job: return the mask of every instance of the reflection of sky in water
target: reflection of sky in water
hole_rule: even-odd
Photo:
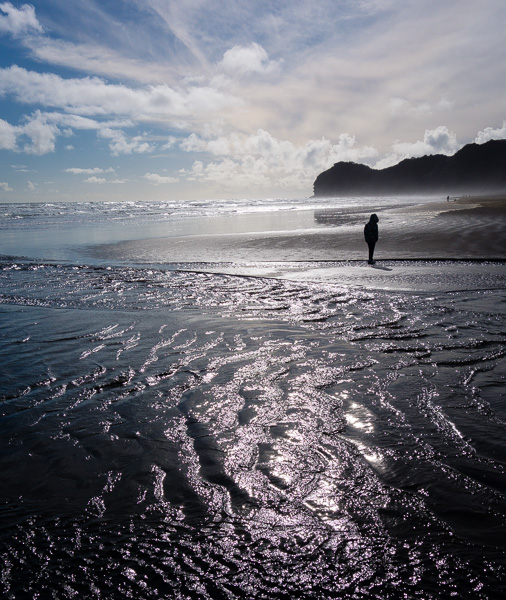
[[[56,226],[50,225],[33,227],[29,224],[23,229],[18,228],[3,230],[0,240],[0,254],[27,256],[31,258],[60,259],[73,259],[80,246],[86,246],[112,243],[129,240],[139,240],[153,238],[239,234],[251,232],[278,231],[297,231],[308,230],[323,226],[315,223],[313,211],[295,211],[256,213],[245,215],[232,215],[213,217],[196,217],[186,220],[166,220],[158,223],[148,222],[141,222],[134,224],[130,222],[109,222],[92,224],[79,222]]]
[[[108,598],[121,588],[130,597],[139,597],[139,587],[124,588],[135,576],[159,597],[170,595],[178,580],[196,582],[177,597],[345,598],[354,596],[381,597],[427,597],[425,590],[438,590],[441,580],[460,581],[461,597],[471,597],[467,580],[490,590],[504,558],[497,549],[503,541],[506,506],[500,490],[505,410],[500,394],[504,364],[501,293],[403,294],[365,291],[341,286],[127,267],[97,267],[19,264],[1,270],[5,320],[0,358],[5,371],[4,434],[0,439],[4,493],[11,495],[15,518],[1,541],[13,573],[31,579],[44,569],[52,587],[57,567],[81,584],[82,597],[92,597],[88,580]],[[54,505],[56,524],[41,511]],[[71,516],[60,515],[61,506],[72,508]],[[165,588],[160,583],[159,572],[168,578]],[[308,593],[307,581],[318,582]],[[198,594],[203,584],[212,592]],[[69,571],[68,557],[77,556]]]
[[[77,260],[80,247],[143,239],[171,237],[233,235],[267,232],[298,232],[351,227],[361,229],[363,223],[370,212],[411,204],[417,200],[369,199],[360,201],[352,198],[340,201],[335,199],[319,199],[317,204],[308,200],[278,201],[273,205],[243,202],[234,209],[234,204],[206,202],[199,206],[171,206],[169,211],[166,205],[154,203],[124,203],[96,205],[92,203],[59,205],[18,205],[14,208],[7,205],[1,205],[2,219],[0,241],[0,254],[52,260]],[[401,216],[388,216],[382,216],[382,225],[402,223]]]

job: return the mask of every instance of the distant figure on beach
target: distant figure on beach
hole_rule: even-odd
[[[376,214],[371,214],[369,222],[365,225],[364,230],[364,234],[365,240],[368,245],[369,249],[369,257],[368,264],[375,264],[373,257],[375,246],[378,240],[378,224],[379,219]]]
[[[450,199],[449,194],[447,197],[447,203]]]

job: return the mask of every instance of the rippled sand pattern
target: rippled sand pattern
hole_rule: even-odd
[[[1,589],[5,598],[498,598],[506,585],[506,540],[504,297],[503,291],[403,294],[356,290],[339,285],[127,268],[95,268],[32,264],[6,265],[0,274],[3,315],[0,361],[2,372],[0,463],[3,481],[0,510],[8,518],[0,529]]]

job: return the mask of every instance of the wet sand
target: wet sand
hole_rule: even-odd
[[[237,233],[223,233],[224,226],[218,234],[190,235],[121,242],[108,247],[109,256],[116,259],[137,254],[139,260],[163,262],[225,262],[359,260],[366,256],[367,247],[363,239],[364,220],[374,208],[372,204],[359,213],[355,212],[348,218],[340,213],[342,225],[319,228],[286,230],[258,229],[258,222],[254,230]],[[386,209],[380,213],[380,239],[376,247],[376,260],[423,259],[467,259],[506,260],[506,196],[496,197],[467,197],[454,201]],[[232,217],[222,217],[228,222],[228,230],[234,231]],[[332,209],[328,209],[328,221],[332,223]],[[288,214],[279,218],[289,218]]]
[[[506,260],[506,196],[468,197],[453,200],[388,208],[378,211],[380,235],[375,254],[376,265],[366,265],[367,247],[363,239],[363,226],[371,212],[376,212],[373,203],[348,213],[343,209],[330,209],[313,212],[314,227],[290,230],[286,223],[277,226],[272,214],[266,215],[266,226],[263,230],[257,214],[251,232],[235,226],[234,218],[225,216],[217,234],[175,236],[122,242],[93,249],[111,260],[136,260],[140,262],[179,264],[177,268],[311,281],[322,281],[376,288],[418,290],[489,289],[504,284],[504,266],[501,262]],[[288,215],[278,215],[278,219],[291,219]]]
[[[150,230],[148,218],[128,227],[129,219],[116,219],[109,206],[87,204],[60,215],[60,207],[42,206],[32,223],[13,214],[13,257],[0,260],[2,338],[0,345],[0,427],[2,598],[191,598],[214,599],[391,598],[493,600],[506,588],[506,527],[504,291],[506,261],[457,260],[443,244],[449,260],[385,259],[388,244],[401,255],[414,250],[391,243],[407,228],[414,232],[478,231],[491,221],[467,201],[439,207],[366,206],[315,210],[275,210],[270,214],[166,219]],[[373,207],[381,217],[377,265],[366,265],[362,225]],[[19,258],[26,239],[35,241],[28,259]],[[486,237],[478,235],[477,256],[487,250]],[[322,240],[319,255],[331,260],[314,260],[317,239]],[[344,239],[338,250],[327,241]],[[235,276],[202,274],[205,269]],[[150,208],[137,206],[135,217]],[[390,289],[422,290],[411,294]],[[272,261],[286,252],[288,260]]]

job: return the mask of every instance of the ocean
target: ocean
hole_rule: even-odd
[[[0,204],[0,516],[0,588],[3,598],[268,599],[319,598],[382,599],[500,599],[506,592],[506,449],[504,263],[489,264],[488,277],[473,263],[423,263],[434,274],[451,267],[454,271],[453,285],[352,285],[335,270],[332,277],[321,276],[332,263],[318,262],[319,278],[303,277],[316,264],[304,244],[310,235],[362,227],[369,208],[361,198],[238,201]],[[265,241],[265,231],[279,241],[291,234],[301,250],[288,270],[288,247]],[[377,210],[413,205],[421,199],[375,199]],[[365,270],[353,249],[345,268]],[[403,218],[392,216],[379,221],[394,229]]]

